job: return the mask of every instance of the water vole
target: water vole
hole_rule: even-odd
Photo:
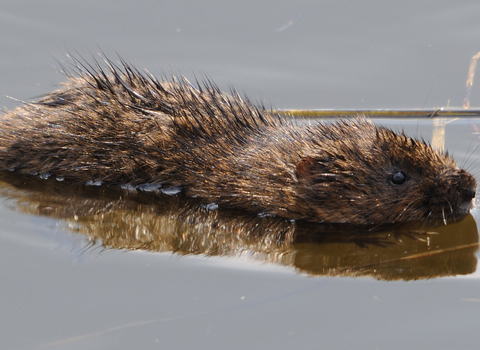
[[[148,73],[142,73],[125,64],[120,69],[107,61],[108,70],[80,67],[78,75],[70,77],[60,90],[52,92],[36,103],[26,105],[4,115],[0,124],[0,168],[26,174],[39,174],[43,177],[53,176],[61,180],[133,186],[148,184],[153,187],[181,189],[185,194],[213,208],[243,210],[258,214],[320,222],[366,225],[425,220],[438,221],[461,217],[471,211],[477,181],[467,172],[459,168],[447,154],[437,152],[426,143],[375,125],[366,119],[344,120],[328,124],[320,122],[302,125],[251,104],[234,93],[230,95],[222,92],[211,82],[195,87],[186,80],[159,81]]]

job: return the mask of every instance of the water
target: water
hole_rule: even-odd
[[[301,348],[478,349],[479,294],[477,209],[461,223],[443,228],[425,243],[402,236],[403,244],[389,247],[331,240],[316,245],[276,246],[269,239],[253,243],[231,232],[242,233],[241,221],[230,222],[224,233],[211,240],[212,226],[191,215],[186,222],[174,218],[173,209],[159,213],[148,193],[107,192],[101,186],[77,187],[36,177],[33,181],[18,179],[15,187],[3,184],[0,193],[0,238],[1,314],[0,347],[8,349],[94,349],[169,348],[230,349]],[[29,1],[2,4],[0,68],[2,104],[10,109],[21,104],[7,95],[23,102],[50,91],[64,79],[59,62],[67,51],[87,57],[101,51],[114,60],[117,52],[130,63],[158,75],[182,72],[191,80],[207,75],[226,91],[231,85],[254,100],[278,108],[312,109],[431,108],[462,105],[470,58],[480,50],[479,3],[472,1],[441,3],[434,1],[404,1],[400,3],[327,1],[315,2],[188,2],[92,2]],[[444,128],[422,119],[378,121],[430,141],[444,129],[445,146],[461,164],[478,174],[478,119],[448,119]],[[480,105],[476,83],[472,91],[472,107]],[[213,223],[217,210],[203,213]],[[175,196],[167,196],[168,205],[175,209]],[[106,250],[98,237],[111,248]]]

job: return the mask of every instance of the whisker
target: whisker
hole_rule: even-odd
[[[476,145],[468,155],[469,156],[465,156],[461,163],[461,168],[465,168],[470,158],[475,152],[480,145]],[[470,149],[471,146],[473,142],[473,136],[469,145],[468,149]]]

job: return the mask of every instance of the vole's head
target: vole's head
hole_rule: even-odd
[[[382,127],[378,127],[366,121],[336,123],[328,129],[332,134],[323,145],[319,144],[307,155],[303,157],[296,167],[296,175],[299,195],[303,206],[308,207],[309,212],[305,215],[309,220],[364,225],[419,221],[444,222],[466,215],[472,209],[476,186],[476,180],[466,171],[458,168],[453,160],[446,154],[437,151],[423,141],[415,140]],[[323,125],[317,132],[328,132]]]

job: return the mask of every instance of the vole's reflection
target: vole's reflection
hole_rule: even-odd
[[[469,215],[461,221],[447,226],[406,228],[385,228],[374,232],[353,227],[319,225],[289,221],[268,217],[243,216],[237,212],[226,213],[201,207],[179,197],[132,191],[115,190],[99,187],[86,187],[81,185],[58,183],[54,180],[43,180],[32,177],[19,177],[15,174],[3,172],[0,178],[0,194],[15,200],[15,208],[32,214],[45,215],[65,220],[73,231],[88,235],[93,242],[101,241],[104,247],[118,249],[142,249],[150,251],[168,251],[180,254],[196,254],[232,256],[247,255],[253,259],[295,267],[298,271],[312,275],[367,276],[388,280],[426,278],[474,273],[477,263],[475,252],[478,247],[478,231],[473,217]],[[407,234],[416,230],[431,231],[439,234],[419,235],[420,241]]]

